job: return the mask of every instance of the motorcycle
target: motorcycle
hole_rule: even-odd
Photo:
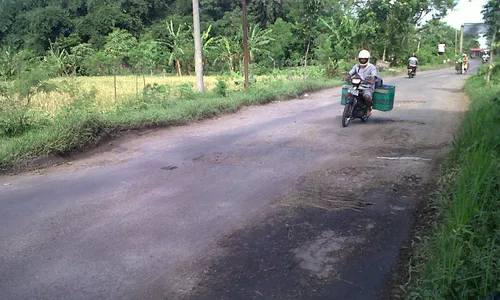
[[[369,83],[370,77],[365,81],[358,77],[351,79],[352,86],[348,89],[348,95],[344,109],[342,117],[342,126],[347,127],[352,119],[360,118],[362,122],[366,122],[370,116],[367,116],[368,107],[366,105],[363,95],[364,90],[371,88]]]
[[[408,74],[409,78],[413,78],[416,74],[416,67],[414,66],[408,66]]]
[[[455,63],[455,69],[457,73],[458,74],[462,74],[463,71],[462,62],[459,62],[458,59]]]

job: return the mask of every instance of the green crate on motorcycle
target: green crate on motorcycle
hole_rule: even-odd
[[[392,85],[383,85],[377,88],[376,87],[373,97],[373,109],[384,111],[389,111],[393,109],[395,96],[395,91],[396,87]],[[342,87],[341,105],[345,105],[346,100],[346,96],[348,89],[347,87]]]

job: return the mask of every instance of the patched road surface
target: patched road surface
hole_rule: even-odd
[[[43,299],[379,299],[397,261],[399,251],[413,223],[416,206],[423,200],[436,173],[436,167],[450,146],[468,104],[461,90],[468,75],[456,75],[453,68],[444,70],[421,72],[413,79],[402,76],[385,79],[385,83],[397,85],[395,109],[390,112],[373,111],[373,117],[365,124],[355,119],[347,129],[341,126],[340,88],[325,90],[296,100],[246,108],[235,114],[186,126],[156,131],[110,144],[106,150],[61,166],[30,174],[0,177],[0,298],[4,300]]]

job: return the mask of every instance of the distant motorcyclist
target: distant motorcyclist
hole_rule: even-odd
[[[415,74],[419,64],[418,59],[416,55],[416,53],[412,53],[412,55],[408,60],[408,67],[411,67],[415,69]]]
[[[367,108],[367,116],[371,116],[372,104],[372,100],[375,88],[375,82],[378,77],[376,66],[369,62],[371,56],[369,51],[365,50],[361,50],[358,55],[358,63],[355,65],[353,67],[343,79],[346,80],[354,75],[360,78],[364,81],[369,80],[369,88],[363,91],[363,95]],[[349,92],[346,97],[350,96]]]
[[[489,54],[488,53],[484,53],[482,57],[483,62],[487,62],[489,58]]]
[[[465,53],[463,53],[462,56],[462,62],[463,62],[462,64],[463,72],[467,72],[467,71],[469,67],[469,59],[467,54]]]

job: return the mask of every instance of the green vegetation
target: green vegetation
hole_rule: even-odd
[[[43,59],[55,67],[53,71],[60,75],[75,74],[79,75],[146,74],[152,72],[182,75],[194,72],[191,1],[182,0],[118,0],[114,1],[56,0],[2,0],[0,4],[0,46],[1,50],[0,77],[13,78],[23,70],[23,66],[17,63]],[[444,41],[447,45],[446,59],[454,55],[455,30],[438,20],[456,4],[454,0],[409,0],[401,1],[379,0],[370,1],[326,0],[301,1],[248,0],[249,47],[252,64],[252,74],[259,75],[276,68],[317,65],[335,69],[356,56],[360,49],[365,48],[371,51],[375,60],[393,60],[393,64],[405,64],[409,55],[418,50],[423,63],[437,63],[443,60],[437,54],[437,44]],[[203,38],[204,70],[209,73],[240,71],[243,58],[241,0],[200,0]],[[420,27],[421,17],[432,12],[436,18]],[[465,47],[470,47],[469,42],[477,44],[474,38],[466,40]]]
[[[260,104],[296,97],[307,91],[312,91],[340,84],[340,81],[330,80],[310,75],[290,78],[286,80],[268,78],[254,84],[246,91],[229,91],[225,82],[221,80],[213,92],[195,95],[191,85],[180,85],[173,91],[167,92],[171,87],[164,85],[148,85],[141,97],[132,97],[120,103],[116,109],[104,111],[96,104],[95,94],[84,91],[79,91],[77,86],[69,80],[61,84],[60,93],[70,93],[71,101],[66,105],[60,107],[53,116],[46,115],[28,104],[12,105],[13,101],[1,103],[0,118],[0,169],[6,169],[24,160],[50,154],[63,155],[95,145],[103,136],[112,135],[121,130],[177,125],[192,121],[213,117],[222,113],[233,112],[245,105]],[[5,99],[9,99],[8,89],[3,88]],[[25,97],[23,103],[28,103]]]
[[[434,234],[422,241],[415,256],[417,263],[412,275],[410,299],[477,299],[491,294],[495,291],[500,292],[500,175],[500,78],[500,68],[496,66],[491,85],[485,85],[487,70],[485,65],[479,73],[468,80],[465,89],[471,100],[471,106],[462,128],[461,135],[455,139],[452,151],[443,167],[439,185],[439,195],[433,204],[437,211],[437,223]]]
[[[124,129],[173,125],[234,111],[243,105],[266,103],[275,99],[289,98],[305,92],[335,85],[341,73],[351,68],[359,50],[365,48],[372,52],[372,62],[390,61],[392,68],[399,70],[405,66],[408,56],[417,51],[424,68],[440,65],[454,53],[454,30],[438,19],[456,4],[450,0],[411,0],[399,1],[377,0],[366,3],[343,0],[282,1],[266,0],[248,0],[251,89],[245,92],[241,87],[243,58],[241,0],[200,0],[202,27],[203,60],[208,93],[195,94],[191,74],[194,70],[191,1],[169,0],[119,0],[115,1],[55,0],[5,0],[0,2],[0,168],[8,168],[24,160],[50,154],[62,155],[94,145],[102,136],[112,134]],[[437,55],[437,45],[441,41],[449,46],[444,56]],[[419,23],[423,15],[432,12],[436,18],[423,25]],[[474,36],[465,42],[477,43]]]

